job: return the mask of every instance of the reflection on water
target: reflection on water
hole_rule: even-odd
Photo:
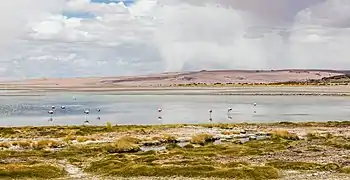
[[[350,102],[348,97],[326,97],[306,96],[302,97],[288,96],[241,96],[187,95],[106,95],[80,94],[70,94],[66,93],[56,94],[51,93],[44,96],[0,96],[0,126],[46,125],[52,125],[53,123],[57,125],[81,125],[85,122],[91,125],[100,125],[110,122],[114,124],[162,124],[185,123],[207,123],[211,121],[216,123],[261,122],[288,121],[317,121],[340,120],[348,120],[350,113]],[[48,113],[52,106],[56,107],[51,118]],[[85,110],[90,112],[84,115]],[[228,113],[228,107],[232,109]]]

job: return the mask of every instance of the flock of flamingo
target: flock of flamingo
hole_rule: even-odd
[[[53,116],[55,112],[56,108],[55,106],[51,106],[51,110],[48,111],[48,114],[50,114],[50,118],[49,121],[53,121]],[[87,108],[85,111],[84,109],[85,119],[84,123],[86,124],[89,124],[88,116],[90,113],[90,112]],[[232,119],[231,113],[233,109],[232,108],[228,108],[227,113],[228,118],[231,119]],[[209,111],[209,121],[211,121],[213,120],[212,117],[213,110],[211,108]],[[158,113],[161,113],[163,110],[164,109],[158,108]],[[66,110],[66,108],[65,106],[61,106],[62,111],[63,110]],[[162,115],[158,116],[158,120],[162,120]],[[101,109],[97,108],[96,110],[97,112],[101,112]],[[253,103],[254,108],[256,105],[257,107],[257,103]],[[97,119],[98,120],[102,119],[98,116]],[[254,112],[255,113],[256,113],[255,109]],[[76,98],[73,99],[76,100]]]
[[[48,113],[50,116],[49,121],[53,121],[53,116],[55,112],[56,108],[55,106],[51,106],[51,110],[48,111]],[[85,118],[84,124],[85,122],[85,124],[89,124],[88,115],[90,114],[90,110],[86,109],[85,111],[84,109]],[[61,106],[62,111],[63,110],[66,110],[66,107],[65,106]],[[101,109],[97,108],[96,110],[97,112],[101,112]],[[98,116],[97,119],[98,120],[102,119]]]

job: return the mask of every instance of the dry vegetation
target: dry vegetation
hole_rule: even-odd
[[[131,126],[117,126],[107,125],[103,127],[87,126],[83,127],[40,127],[2,128],[0,132],[0,179],[21,179],[34,178],[49,179],[58,178],[69,179],[77,176],[109,179],[113,177],[172,177],[207,178],[211,177],[233,179],[276,179],[290,177],[289,170],[297,172],[299,179],[309,172],[325,172],[340,179],[350,174],[350,140],[348,135],[342,132],[350,127],[350,122],[304,123],[293,123],[283,122],[272,124],[227,124],[185,125]],[[260,136],[264,133],[268,138],[261,139],[252,138],[253,134]],[[66,167],[74,167],[80,171],[73,171]],[[240,138],[248,138],[249,140],[240,142]],[[318,179],[329,179],[320,175]],[[145,143],[150,141],[159,143]]]

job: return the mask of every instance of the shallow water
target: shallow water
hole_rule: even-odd
[[[0,126],[53,125],[80,125],[84,123],[85,119],[84,110],[89,109],[91,113],[86,117],[90,124],[95,125],[100,125],[110,121],[114,124],[162,124],[185,123],[210,123],[208,109],[213,109],[212,118],[212,123],[264,122],[289,121],[318,121],[341,120],[348,120],[350,116],[350,97],[329,97],[307,96],[225,96],[203,95],[115,95],[59,93],[51,93],[43,96],[0,96]],[[50,117],[48,113],[52,105],[56,107],[52,122],[48,121]],[[232,108],[233,110],[228,117],[227,108]],[[62,105],[66,106],[65,111],[60,108]],[[159,108],[164,110],[160,113],[156,110]],[[101,113],[96,111],[97,107],[101,109]],[[255,108],[252,103],[258,103]],[[100,116],[100,120],[96,119]]]

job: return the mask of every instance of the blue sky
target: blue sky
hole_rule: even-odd
[[[63,15],[68,17],[69,18],[75,17],[76,18],[85,18],[89,19],[90,18],[94,18],[97,16],[90,12],[75,12],[69,11],[71,12],[63,12]],[[117,3],[122,2],[128,7],[135,3],[136,0],[90,0],[91,3],[102,3],[106,4],[111,3]]]

